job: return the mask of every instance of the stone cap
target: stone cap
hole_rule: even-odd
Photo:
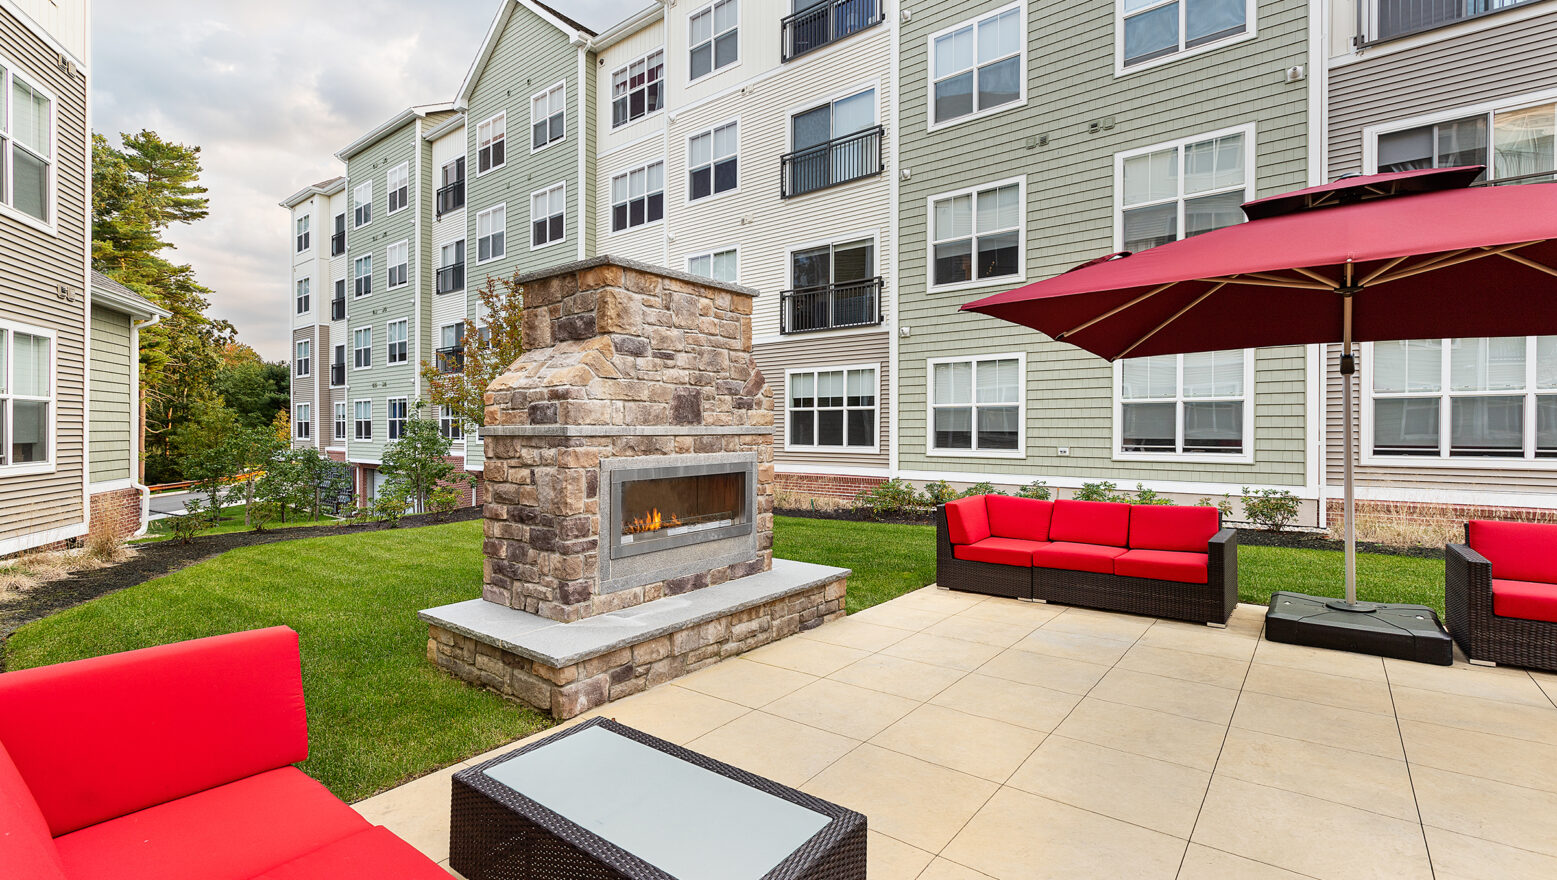
[[[514,283],[521,285],[558,276],[565,275],[603,266],[613,266],[679,280],[711,288],[758,298],[761,294],[757,289],[741,285],[717,280],[640,261],[605,254],[586,259],[519,274],[513,277]]]

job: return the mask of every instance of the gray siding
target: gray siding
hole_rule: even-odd
[[[892,429],[892,415],[890,405],[890,336],[884,332],[843,336],[827,335],[754,346],[754,356],[773,394],[775,427],[775,463],[820,470],[831,467],[869,468],[888,468],[890,463],[889,440]],[[877,433],[879,453],[864,453],[786,451],[788,390],[785,375],[788,370],[824,369],[874,365],[878,371],[878,418]]]
[[[132,388],[133,366],[138,357],[131,344],[132,333],[130,315],[95,305],[91,310],[90,423],[90,481],[94,483],[130,479],[136,476],[133,468],[137,443],[136,390]]]

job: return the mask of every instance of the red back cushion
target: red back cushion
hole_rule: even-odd
[[[1508,580],[1557,583],[1557,525],[1532,523],[1472,521],[1467,526],[1469,546],[1492,562],[1492,578]]]
[[[55,836],[306,759],[307,735],[297,633],[283,626],[132,651],[0,675],[0,737]]]
[[[1053,506],[1052,502],[996,495],[986,497],[991,536],[1033,541],[1047,541]]]
[[[1130,523],[1131,505],[1122,503],[1062,500],[1055,502],[1049,530],[1050,541],[1083,543],[1122,547],[1127,545]]]
[[[65,880],[63,868],[47,824],[35,800],[4,747],[0,743],[0,867],[0,875],[35,880]]]
[[[1142,549],[1206,553],[1209,540],[1220,530],[1220,513],[1213,507],[1142,505],[1132,505],[1129,532],[1129,547]]]
[[[951,501],[945,505],[949,538],[953,544],[973,544],[992,536],[985,495]]]

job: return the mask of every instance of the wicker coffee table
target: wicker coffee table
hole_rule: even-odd
[[[866,817],[609,720],[596,718],[453,776],[450,865],[470,880],[861,880],[866,877]]]

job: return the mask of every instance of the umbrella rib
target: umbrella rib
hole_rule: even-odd
[[[1094,325],[1161,293],[1174,286],[1179,282],[1170,282],[1159,286],[1135,298],[1128,302],[1108,311],[1054,337],[1058,341],[1084,330]]]
[[[1293,271],[1303,275],[1321,283],[1330,289],[1334,289],[1337,285],[1333,280],[1322,275],[1302,267],[1293,267]]]
[[[1507,252],[1500,252],[1498,255],[1502,257],[1527,266],[1550,275],[1557,277],[1557,269],[1519,255]]]
[[[1411,267],[1397,274],[1379,279],[1377,283],[1382,284],[1401,280],[1431,271],[1442,269],[1492,256],[1503,255],[1510,251],[1529,246],[1540,242],[1524,242],[1495,248],[1486,248],[1476,253],[1463,253],[1456,257]]]
[[[1362,279],[1358,286],[1365,287],[1370,283],[1394,268],[1409,258],[1409,254],[1393,259],[1367,276]]]
[[[1205,300],[1228,283],[1228,281],[1221,281],[1158,325],[1152,330],[1118,354],[1115,359],[1121,359],[1125,357],[1132,351],[1147,341],[1159,332]]]
[[[1227,277],[1221,277],[1209,278],[1204,280],[1221,284],[1233,283],[1246,284],[1252,286],[1275,287],[1287,289],[1322,290],[1330,293],[1334,288],[1330,285],[1274,277],[1262,278],[1246,274]]]

